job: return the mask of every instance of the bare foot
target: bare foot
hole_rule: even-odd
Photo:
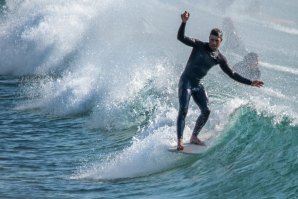
[[[196,137],[197,136],[192,135],[190,141],[191,144],[193,144],[205,146],[205,143]]]
[[[178,139],[177,149],[178,151],[182,151],[184,148],[183,143],[183,139]]]

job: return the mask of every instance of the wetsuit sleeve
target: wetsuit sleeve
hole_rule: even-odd
[[[186,36],[185,35],[185,29],[186,23],[181,23],[179,30],[178,29],[177,39],[183,43],[189,46],[194,47],[196,44],[196,40],[188,37]]]
[[[251,85],[252,83],[252,81],[248,79],[243,77],[237,73],[233,71],[232,70],[228,65],[227,62],[226,58],[222,55],[220,55],[219,58],[219,64],[222,70],[230,77],[236,81],[247,85]]]

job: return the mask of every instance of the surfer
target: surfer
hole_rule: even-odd
[[[210,114],[210,110],[208,106],[208,97],[201,80],[213,66],[219,64],[220,68],[231,78],[241,83],[252,86],[261,87],[264,85],[263,81],[257,80],[252,81],[232,71],[228,64],[226,59],[218,49],[223,39],[223,34],[221,30],[217,28],[211,30],[209,38],[209,42],[205,42],[185,36],[185,27],[190,15],[186,10],[181,16],[182,22],[178,31],[177,39],[186,45],[192,47],[192,51],[189,58],[183,73],[182,74],[179,81],[179,89],[178,93],[179,99],[179,111],[177,119],[177,137],[178,141],[177,146],[177,150],[184,150],[183,141],[183,133],[185,125],[185,120],[191,95],[201,112],[197,120],[189,143],[200,145],[205,145],[197,136],[207,121]]]

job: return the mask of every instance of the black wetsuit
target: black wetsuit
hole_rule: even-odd
[[[201,113],[197,120],[193,133],[194,135],[198,135],[198,134],[207,121],[210,113],[210,110],[208,106],[208,97],[203,86],[200,82],[201,80],[207,73],[212,67],[218,64],[221,68],[228,76],[237,81],[244,84],[251,85],[251,81],[243,77],[238,74],[233,72],[228,65],[225,57],[217,50],[211,50],[208,43],[187,37],[184,35],[186,23],[182,23],[179,29],[177,37],[179,41],[193,48],[183,73],[181,76],[179,83],[179,111],[177,121],[177,135],[178,139],[183,138],[183,133],[185,125],[185,119],[188,109],[189,101],[191,95],[198,106],[200,107]]]

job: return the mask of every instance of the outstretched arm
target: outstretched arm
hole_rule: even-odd
[[[177,38],[180,41],[185,44],[189,46],[194,47],[196,43],[195,44],[195,40],[185,36],[185,29],[186,23],[188,20],[190,16],[190,15],[186,10],[181,16],[182,22],[178,31]]]
[[[264,82],[260,80],[254,80],[253,82],[252,80],[251,86],[261,87],[264,86]]]
[[[259,80],[256,80],[252,81],[248,79],[243,77],[237,73],[232,71],[229,66],[228,67],[227,60],[223,57],[221,55],[220,65],[221,69],[230,77],[236,81],[241,83],[249,85],[258,87],[262,87],[264,84],[264,82]]]

